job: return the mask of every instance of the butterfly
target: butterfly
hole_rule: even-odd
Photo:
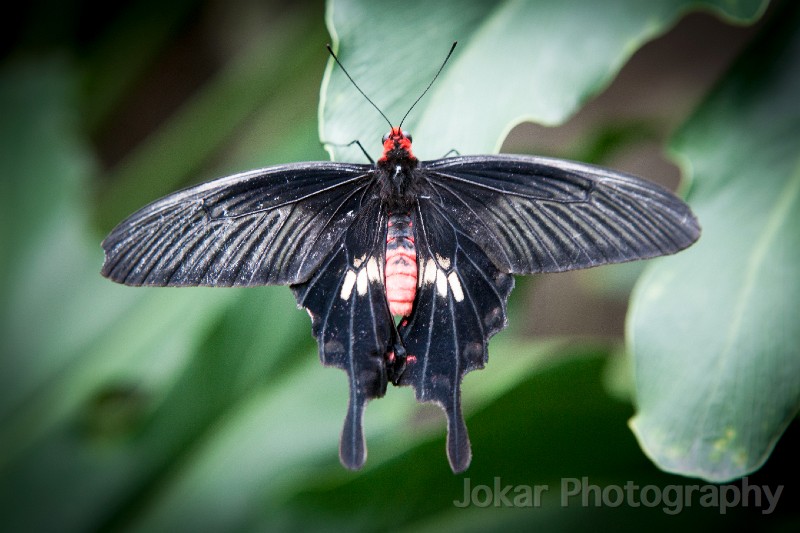
[[[291,163],[240,173],[178,191],[148,205],[121,222],[102,243],[106,255],[101,274],[116,282],[136,286],[239,286],[290,285],[299,305],[309,313],[322,364],[343,369],[349,376],[349,402],[340,441],[340,460],[345,467],[358,470],[367,459],[362,420],[366,402],[385,395],[389,384],[413,387],[418,401],[439,403],[447,415],[447,455],[453,472],[464,472],[471,460],[471,447],[461,408],[461,380],[466,373],[486,365],[488,339],[507,325],[506,305],[516,275],[565,271],[672,254],[690,246],[700,236],[700,227],[689,207],[671,192],[646,180],[602,167],[559,159],[524,155],[460,155],[422,162],[413,155],[412,139],[399,122],[383,139],[383,156],[367,165],[338,162]]]

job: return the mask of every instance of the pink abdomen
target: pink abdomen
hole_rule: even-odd
[[[410,316],[413,306],[417,283],[417,271],[416,256],[411,219],[409,214],[394,214],[389,217],[386,250],[385,287],[391,315]]]

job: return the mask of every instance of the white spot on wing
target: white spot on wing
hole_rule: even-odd
[[[367,269],[365,268],[359,271],[357,277],[357,282],[356,286],[358,295],[362,296],[366,294],[367,292],[368,277],[367,276]]]
[[[456,272],[451,272],[447,278],[455,299],[458,303],[459,302],[463,301],[464,297],[463,290],[457,275]]]
[[[353,287],[356,281],[357,276],[353,270],[348,270],[345,276],[341,290],[340,294],[340,298],[344,300],[349,300],[352,292]]]
[[[437,270],[436,277],[436,287],[438,294],[442,297],[447,297],[447,278],[442,270]]]
[[[380,273],[376,259],[372,256],[367,263],[366,269],[369,280],[373,282],[377,282],[380,281]]]
[[[435,262],[431,257],[426,263],[425,267],[424,280],[424,284],[431,284],[435,282],[436,278],[436,274],[438,270]]]
[[[446,270],[450,268],[450,259],[445,257],[443,257],[438,254],[436,254],[436,259],[439,264],[442,268]]]
[[[354,259],[353,264],[353,266],[357,269],[361,266],[366,258],[366,254],[362,256]]]

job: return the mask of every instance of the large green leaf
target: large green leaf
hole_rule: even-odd
[[[424,159],[440,157],[453,148],[465,154],[495,152],[513,126],[527,120],[550,125],[565,121],[585,100],[605,87],[631,54],[645,42],[667,29],[680,15],[693,8],[711,8],[737,21],[753,20],[766,5],[764,1],[618,0],[599,2],[548,0],[535,2],[470,0],[458,2],[411,1],[400,4],[350,0],[329,0],[327,22],[339,56],[357,83],[395,125],[430,81],[453,40],[460,44],[434,86],[409,116],[403,126],[414,135],[416,155]],[[374,158],[380,151],[380,139],[389,127],[357,92],[338,67],[329,62],[322,93],[320,133],[325,142],[343,144],[358,138]],[[337,160],[364,161],[364,156],[357,147],[330,147]]]
[[[800,225],[800,11],[794,3],[753,46],[675,138],[671,148],[694,183],[690,199],[704,229],[700,241],[684,254],[661,260],[648,271],[637,287],[629,320],[630,346],[635,356],[638,413],[630,423],[646,453],[663,469],[716,481],[728,480],[751,473],[763,464],[778,439],[800,408]]]

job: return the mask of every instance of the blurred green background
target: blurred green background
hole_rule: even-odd
[[[786,163],[787,172],[767,166],[763,176],[776,176],[777,212],[795,213],[799,125],[795,106],[765,111],[786,149],[743,127],[742,161],[725,159],[713,141],[746,106],[779,106],[798,77],[781,78],[798,60],[798,9],[790,3],[739,2],[727,11],[709,2],[659,2],[653,13],[621,0],[587,15],[588,3],[529,2],[550,19],[513,19],[524,38],[565,37],[552,51],[539,44],[523,53],[510,46],[508,8],[485,16],[479,2],[421,8],[413,3],[398,13],[375,14],[367,2],[131,1],[116,3],[41,0],[4,19],[0,79],[0,319],[0,528],[7,531],[168,530],[174,531],[446,529],[487,530],[537,527],[566,531],[605,526],[626,530],[688,527],[792,530],[800,524],[795,453],[800,443],[796,414],[798,392],[796,227],[774,217],[765,219],[785,253],[754,272],[779,284],[782,294],[768,293],[757,303],[782,312],[774,331],[733,338],[769,347],[769,356],[737,366],[731,392],[765,409],[733,410],[746,426],[765,421],[761,456],[740,467],[751,485],[785,486],[775,513],[761,515],[763,507],[703,508],[697,502],[673,515],[654,507],[561,505],[561,480],[587,476],[596,485],[706,485],[709,481],[665,473],[655,465],[686,472],[646,445],[648,424],[665,420],[660,404],[689,406],[652,376],[652,357],[704,377],[712,374],[687,347],[672,358],[643,353],[678,340],[694,347],[705,339],[674,330],[690,325],[716,333],[718,310],[706,300],[677,290],[672,301],[659,300],[658,310],[709,315],[709,323],[648,312],[648,297],[664,272],[701,272],[696,263],[662,262],[652,267],[628,325],[629,343],[624,345],[626,303],[643,264],[521,279],[509,302],[510,327],[491,341],[489,366],[464,378],[464,407],[473,443],[473,464],[463,476],[450,473],[444,453],[444,416],[436,406],[417,405],[410,390],[395,389],[368,407],[365,422],[370,455],[363,471],[352,473],[338,465],[338,440],[347,400],[346,374],[320,366],[308,319],[284,286],[249,289],[135,289],[117,286],[99,276],[104,233],[133,210],[184,185],[270,164],[328,158],[319,139],[342,143],[358,138],[373,154],[387,125],[329,64],[324,44],[333,41],[360,86],[394,119],[403,113],[431,78],[453,39],[461,46],[441,81],[406,123],[425,156],[435,157],[449,150],[537,153],[605,164],[677,187],[682,176],[665,147],[691,176],[707,241],[714,244],[715,211],[702,202],[714,169],[731,170],[759,157]],[[468,482],[492,486],[496,477],[511,485],[550,485],[536,508],[456,507]],[[748,211],[743,208],[721,226],[736,236]],[[507,60],[517,53],[531,63],[530,78]],[[775,370],[760,381],[744,382],[761,367]],[[628,427],[637,397],[640,409],[633,433]],[[361,162],[364,156],[343,150],[335,156]],[[763,256],[775,245],[768,240],[754,248]]]

